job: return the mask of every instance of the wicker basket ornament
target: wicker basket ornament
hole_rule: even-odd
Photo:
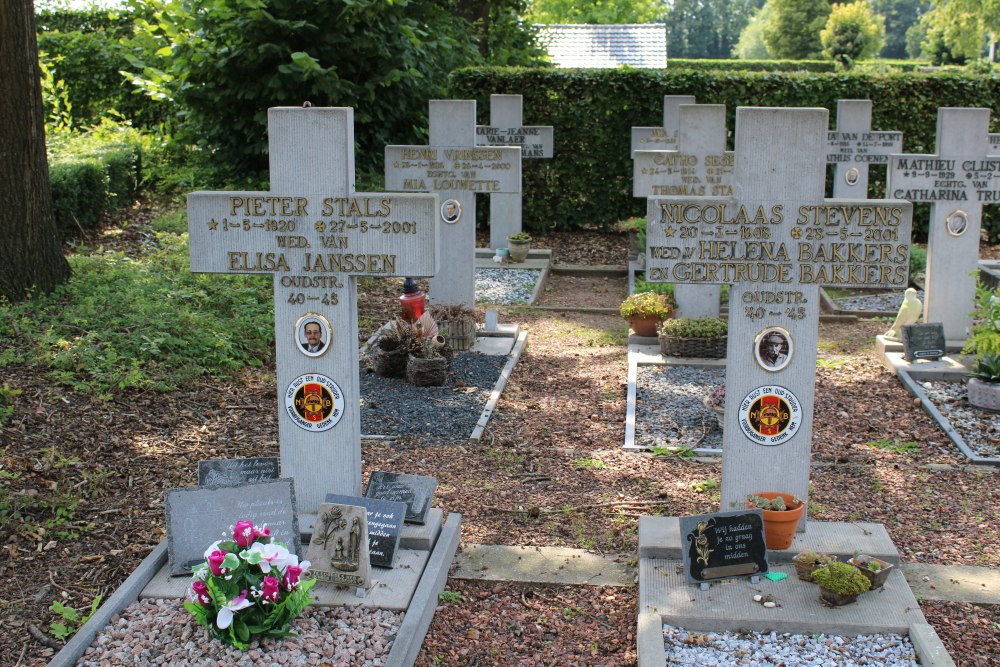
[[[409,355],[406,367],[406,379],[415,386],[437,386],[445,384],[448,366],[448,360],[442,356],[429,358],[425,358]]]
[[[695,337],[683,337],[668,335],[661,332],[658,337],[661,354],[668,356],[694,358],[725,358],[727,349],[727,336],[707,338]]]

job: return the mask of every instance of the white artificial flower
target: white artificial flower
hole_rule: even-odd
[[[219,610],[216,621],[218,628],[223,630],[228,628],[232,623],[235,613],[254,604],[247,599],[247,592],[245,589],[241,594],[225,605]]]
[[[297,556],[291,553],[284,547],[278,544],[263,544],[255,542],[248,551],[243,552],[249,554],[245,558],[249,563],[258,564],[262,572],[266,574],[270,573],[272,566],[282,572],[293,557],[297,563]]]

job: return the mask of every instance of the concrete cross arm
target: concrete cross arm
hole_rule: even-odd
[[[516,147],[494,146],[447,147],[435,146],[404,146],[390,145],[385,147],[385,163],[386,189],[399,191],[497,193],[521,193],[521,149]]]
[[[434,221],[437,215],[438,197],[433,194],[354,193],[347,196],[327,193],[225,192],[202,191],[188,194],[188,210],[192,271],[211,273],[264,273],[308,275],[432,276],[438,271],[438,228]]]

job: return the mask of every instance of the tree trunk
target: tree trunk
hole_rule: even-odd
[[[61,251],[61,244],[54,224],[44,131],[44,121],[33,4],[31,0],[0,0],[0,145],[0,296],[15,302],[24,299],[32,288],[48,292],[70,275],[70,268]]]

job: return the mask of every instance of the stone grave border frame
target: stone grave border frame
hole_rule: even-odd
[[[461,515],[452,511],[446,519],[408,606],[385,663],[386,667],[408,667],[414,664],[437,608],[438,595],[445,587],[450,567],[456,553],[460,537]],[[74,667],[98,634],[110,623],[111,618],[139,599],[140,594],[167,561],[167,545],[165,539],[145,558],[133,572],[49,662],[47,667]]]
[[[923,380],[954,380],[964,378],[965,374],[943,370],[926,370],[910,367],[909,369],[900,367],[896,369],[896,374],[903,386],[915,397],[919,400],[922,408],[937,424],[947,436],[972,463],[981,465],[1000,466],[1000,456],[988,457],[977,455],[964,441],[960,434],[952,427],[948,418],[942,414],[930,399],[919,382]]]
[[[637,379],[639,366],[688,366],[700,368],[725,368],[727,359],[714,359],[665,357],[660,354],[658,345],[635,344],[630,342],[628,348],[627,403],[626,408],[624,450],[630,452],[647,452],[650,447],[635,445],[637,398]],[[721,457],[723,450],[719,448],[694,448],[693,452],[698,456]]]
[[[534,306],[548,282],[552,265],[550,249],[531,249],[524,263],[517,264],[513,263],[499,264],[493,262],[494,249],[475,248],[474,272],[479,269],[514,270],[536,270],[541,272],[536,281],[531,295],[524,304],[511,304],[509,305]]]
[[[509,379],[527,344],[528,331],[520,329],[517,325],[504,327],[502,324],[498,331],[490,332],[481,329],[477,330],[477,338],[514,338],[513,346],[490,395],[468,440],[479,442],[482,438],[491,416],[497,405]],[[359,351],[359,355],[365,355],[381,332],[392,324],[386,323],[372,334]],[[362,434],[363,440],[384,442],[394,440],[395,436],[368,434]]]

